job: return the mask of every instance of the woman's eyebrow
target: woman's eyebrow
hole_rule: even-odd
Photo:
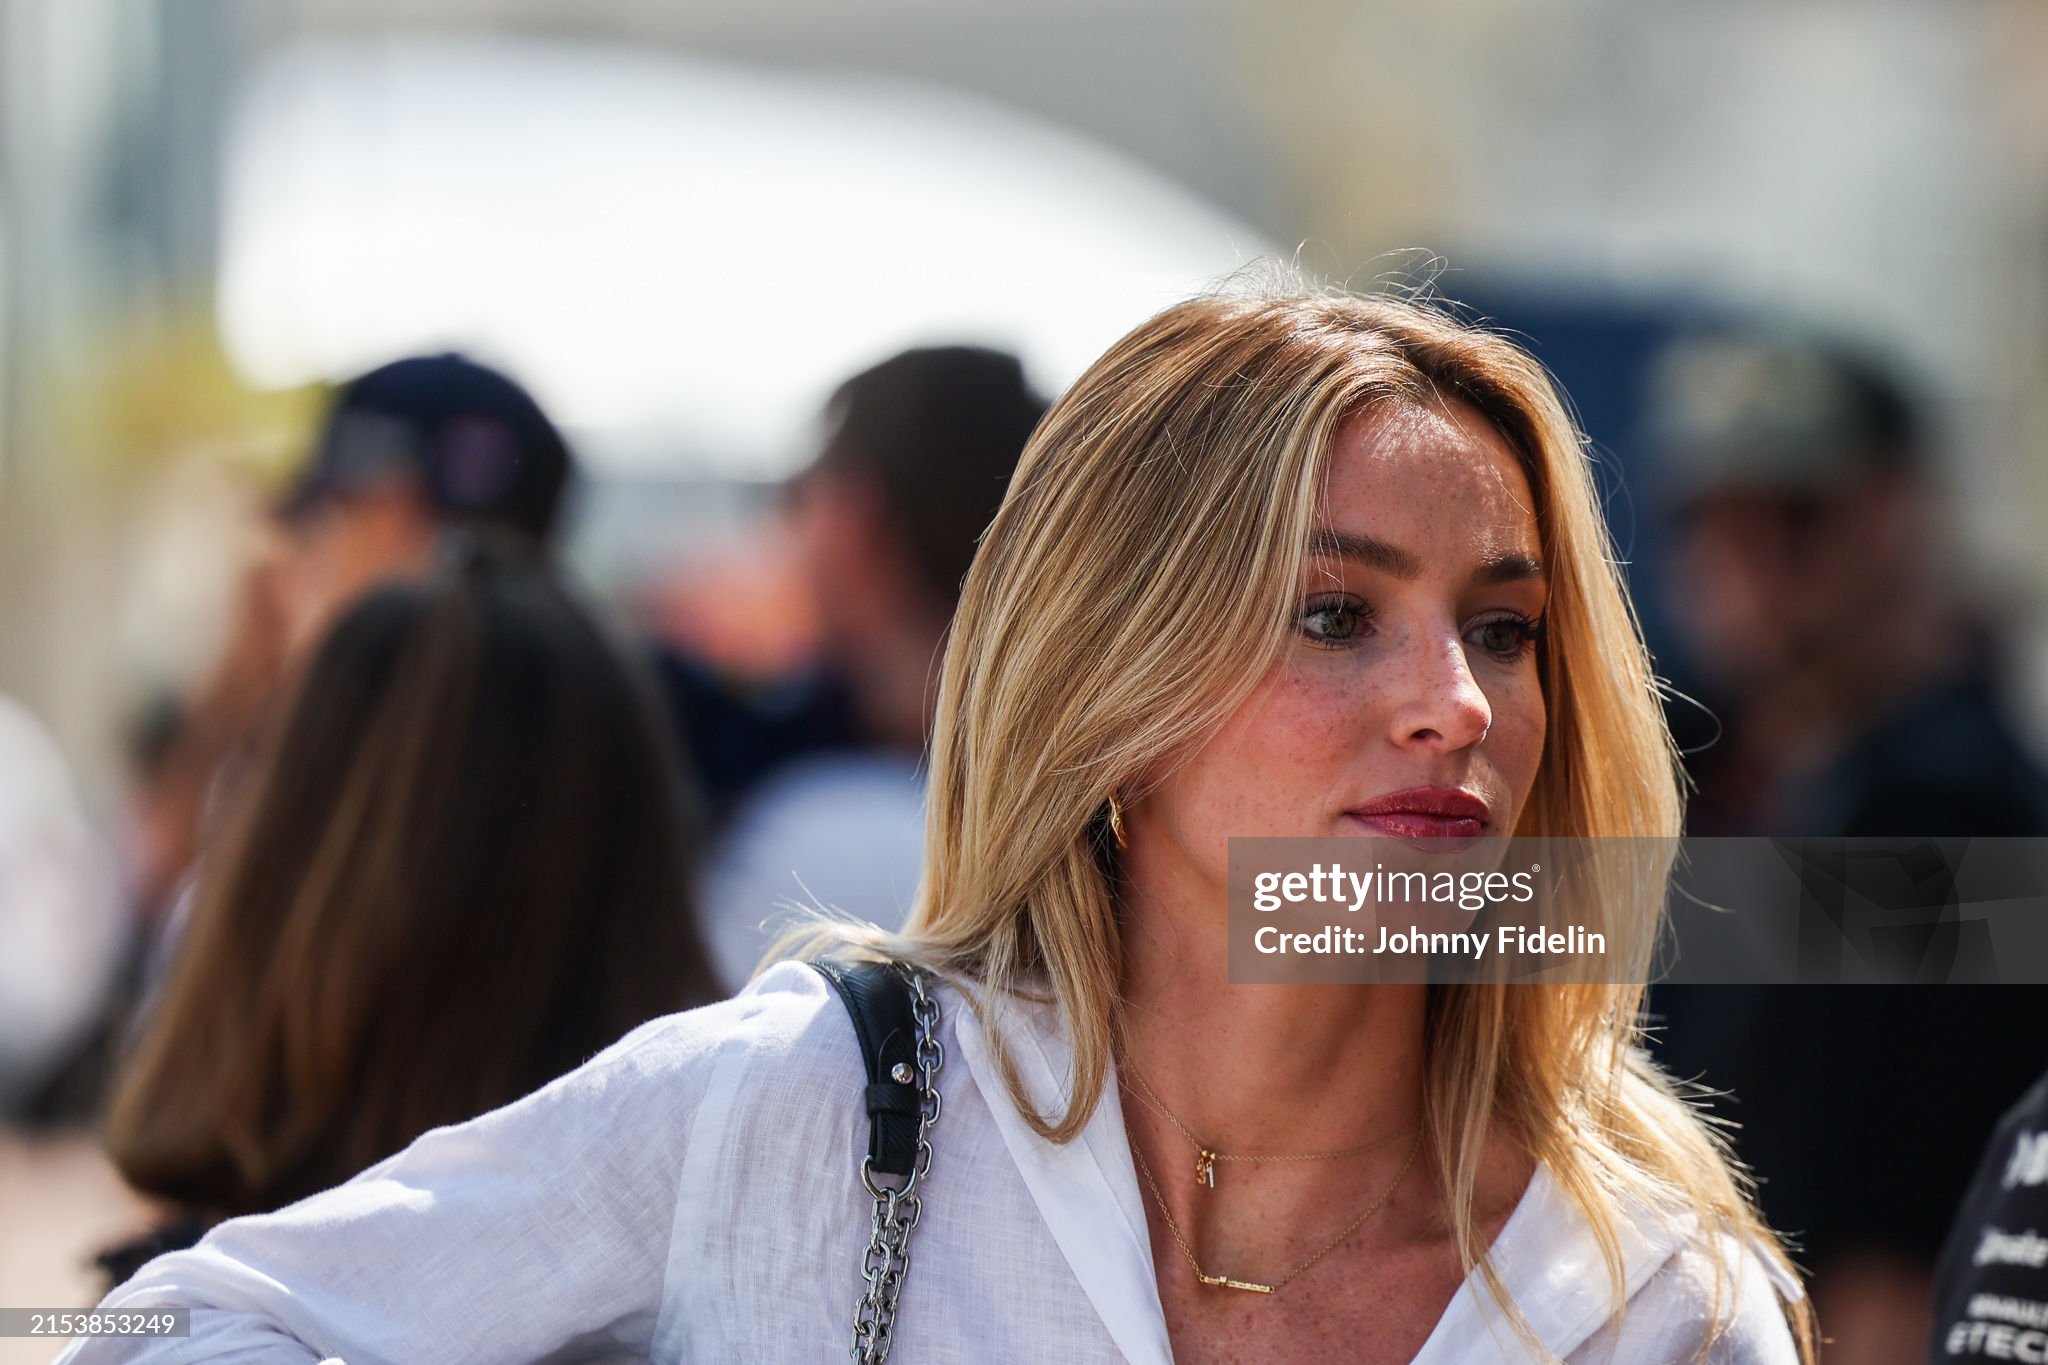
[[[1474,575],[1474,582],[1491,585],[1538,579],[1545,576],[1545,570],[1539,558],[1519,552],[1506,552],[1488,556]]]
[[[1318,528],[1309,538],[1308,555],[1347,558],[1404,581],[1412,581],[1423,574],[1423,564],[1419,557],[1409,551],[1373,536],[1357,534],[1329,528]]]
[[[1423,563],[1413,552],[1376,537],[1320,527],[1311,535],[1307,549],[1310,555],[1348,558],[1402,581],[1413,581],[1423,574]],[[1543,577],[1545,571],[1540,559],[1532,555],[1511,551],[1489,555],[1472,576],[1475,583],[1498,584]]]

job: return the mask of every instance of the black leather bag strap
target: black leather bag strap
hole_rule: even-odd
[[[811,963],[836,990],[850,1015],[866,1072],[865,1105],[870,1121],[869,1161],[875,1174],[908,1177],[915,1163],[920,1110],[917,1084],[916,1029],[911,988],[898,965],[873,961],[851,962],[826,959]]]

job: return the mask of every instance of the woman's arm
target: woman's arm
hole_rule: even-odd
[[[645,1357],[660,1312],[679,1174],[691,1124],[716,1050],[757,1000],[727,1002],[649,1023],[574,1072],[511,1105],[466,1123],[433,1131],[345,1184],[277,1212],[224,1222],[191,1250],[160,1257],[107,1297],[103,1309],[131,1311],[184,1305],[193,1311],[190,1339],[79,1341],[62,1362],[314,1361],[337,1356],[351,1365]]]

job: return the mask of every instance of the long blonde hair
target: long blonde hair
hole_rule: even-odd
[[[972,984],[983,1000],[1005,991],[1051,997],[1071,1037],[1074,1075],[1065,1111],[1042,1115],[1029,1098],[990,1010],[990,1048],[1012,1100],[1045,1139],[1071,1141],[1103,1100],[1124,957],[1104,824],[1107,801],[1230,713],[1281,657],[1336,433],[1347,417],[1380,406],[1459,398],[1489,417],[1523,459],[1535,498],[1550,594],[1542,669],[1548,716],[1544,756],[1516,834],[1673,840],[1682,827],[1681,775],[1638,626],[1618,573],[1582,440],[1541,365],[1511,342],[1414,297],[1349,295],[1292,287],[1200,297],[1169,308],[1118,341],[1055,405],[1033,436],[966,579],[946,650],[930,759],[924,879],[901,934],[839,930],[822,936],[912,958]],[[1429,1003],[1423,1104],[1461,1253],[1526,1337],[1527,1329],[1475,1238],[1474,1192],[1484,1141],[1494,1125],[1544,1163],[1594,1228],[1623,1308],[1618,1223],[1625,1200],[1699,1216],[1702,1229],[1755,1239],[1789,1271],[1790,1261],[1762,1222],[1722,1141],[1644,1055],[1638,984],[1432,986]],[[1811,1312],[1802,1298],[1787,1309],[1804,1358],[1813,1356]],[[1725,1299],[1717,1254],[1714,1317]]]

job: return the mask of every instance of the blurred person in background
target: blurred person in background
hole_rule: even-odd
[[[1967,589],[1935,478],[1935,444],[1921,406],[1884,364],[1854,347],[1814,335],[1756,330],[1694,337],[1673,346],[1659,369],[1654,422],[1676,534],[1671,619],[1687,632],[1707,710],[1680,704],[1671,716],[1697,787],[1688,834],[1820,837],[2038,835],[2048,831],[2048,782],[2009,722],[1999,694],[1998,625]],[[1716,1108],[1739,1126],[1738,1152],[1758,1173],[1766,1215],[1802,1242],[1831,1359],[1864,1362],[1917,1359],[1928,1330],[1932,1262],[1991,1125],[2048,1062],[2048,993],[2038,988],[1696,987],[1658,989],[1652,1007],[1666,1018],[1660,1057],[1676,1073],[1734,1093]]]
[[[451,526],[486,526],[543,550],[552,544],[573,463],[563,436],[531,396],[509,377],[457,354],[407,358],[377,368],[341,387],[315,450],[280,507],[292,542],[284,588],[288,644],[301,644],[320,634],[340,608],[377,582],[423,569],[438,533]]]
[[[2048,1361],[2048,1074],[2044,1074],[2000,1121],[1978,1167],[1941,1254],[1937,1274],[1935,1328],[1926,1359],[1933,1365],[1962,1358]]]
[[[437,533],[450,526],[484,526],[543,547],[550,545],[573,462],[562,436],[531,396],[508,377],[462,356],[446,354],[395,360],[339,388],[307,460],[276,509],[272,533],[244,577],[225,649],[211,680],[185,709],[157,769],[150,886],[171,897],[198,847],[212,785],[284,691],[288,671],[345,605],[374,584],[424,569]]]
[[[642,1021],[714,998],[691,909],[696,801],[681,783],[665,717],[639,664],[527,545],[459,531],[430,577],[372,589],[333,626],[234,800],[222,839],[202,864],[191,922],[161,1000],[117,1082],[107,1134],[112,1155],[132,1185],[178,1210],[168,1225],[104,1260],[117,1281],[154,1253],[193,1241],[213,1220],[282,1206],[340,1181],[433,1128],[497,1108],[571,1069]]]
[[[675,660],[685,730],[709,787],[731,807],[708,871],[705,896],[707,931],[721,978],[729,990],[744,985],[773,937],[761,927],[788,903],[814,900],[890,927],[902,923],[915,888],[924,841],[923,782],[919,770],[935,701],[937,665],[962,581],[981,535],[999,507],[1020,453],[1046,408],[1014,355],[956,346],[910,350],[845,380],[827,403],[821,453],[785,486],[782,509],[795,568],[817,623],[817,667],[779,714],[732,715],[735,705],[700,668]]]
[[[158,699],[130,737],[136,790],[130,836],[131,930],[124,960],[98,1006],[99,1023],[37,1096],[34,1111],[45,1120],[80,1119],[96,1111],[133,1015],[159,985],[177,940],[194,864],[210,841],[211,814],[230,791],[269,715],[281,704],[308,649],[349,601],[379,583],[425,569],[437,533],[456,526],[487,528],[542,550],[551,545],[574,463],[563,437],[530,395],[509,377],[457,354],[401,358],[340,386],[304,463],[275,509],[238,584],[223,650],[206,681],[188,698]]]

